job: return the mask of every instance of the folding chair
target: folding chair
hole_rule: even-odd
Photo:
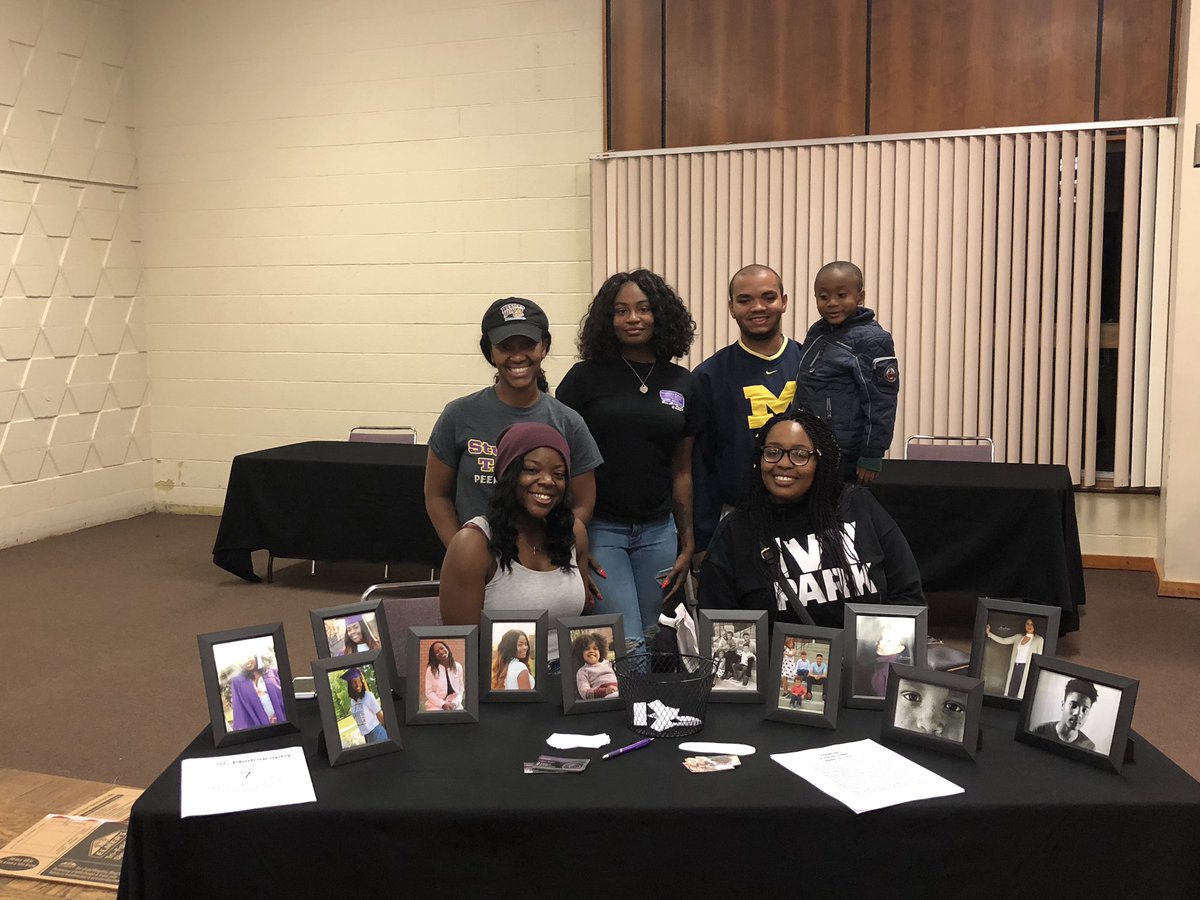
[[[348,438],[350,442],[397,443],[414,444],[418,441],[416,429],[410,426],[356,426],[351,429]]]
[[[994,462],[994,443],[991,437],[959,435],[913,435],[906,438],[904,459],[918,459],[985,462]],[[951,444],[917,442],[951,441],[960,442]]]
[[[410,626],[433,625],[442,625],[439,596],[440,581],[382,583],[369,586],[360,597],[362,601],[382,598],[382,608],[396,664],[396,671],[403,676],[407,655],[407,635]]]

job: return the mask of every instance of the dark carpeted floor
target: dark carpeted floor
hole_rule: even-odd
[[[320,565],[314,578],[305,562],[277,563],[275,585],[245,583],[212,565],[210,553],[219,520],[209,517],[150,514],[0,551],[0,582],[6,626],[2,668],[0,766],[108,782],[146,786],[208,722],[196,634],[282,620],[294,674],[306,674],[315,655],[307,610],[355,600],[368,584],[384,580],[382,566]],[[1189,694],[1200,673],[1193,642],[1200,629],[1200,601],[1156,598],[1152,576],[1140,572],[1087,572],[1088,601],[1081,631],[1060,641],[1059,656],[1142,680],[1133,725],[1194,776],[1200,776],[1200,724]],[[964,649],[968,644],[975,605],[970,597],[937,597],[931,607],[931,632]],[[393,571],[390,580],[417,579],[428,573]],[[265,572],[265,554],[257,559],[259,573]]]

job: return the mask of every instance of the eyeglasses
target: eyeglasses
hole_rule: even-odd
[[[793,464],[799,467],[805,467],[814,456],[820,456],[819,450],[811,450],[797,447],[786,450],[778,446],[768,445],[763,448],[762,457],[765,461],[773,463],[779,462],[786,453]]]

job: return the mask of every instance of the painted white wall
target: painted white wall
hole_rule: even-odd
[[[1181,136],[1177,184],[1173,302],[1168,353],[1167,402],[1168,413],[1164,443],[1164,471],[1157,559],[1164,581],[1185,582],[1200,587],[1200,487],[1200,453],[1200,404],[1197,400],[1196,339],[1200,334],[1200,307],[1195,300],[1200,290],[1200,255],[1191,250],[1200,242],[1200,169],[1193,168],[1197,127],[1200,123],[1200,14],[1192,0],[1186,0],[1183,8],[1180,57],[1179,132]]]
[[[492,381],[477,346],[481,313],[497,296],[524,295],[544,305],[555,329],[551,381],[569,368],[576,326],[591,296],[588,156],[603,149],[602,4],[588,0],[352,0],[336,4],[322,0],[147,0],[137,9],[135,77],[148,332],[155,407],[155,497],[163,509],[220,508],[232,455],[304,439],[343,439],[355,424],[409,424],[425,439],[444,403]]]
[[[1083,554],[1119,557],[1134,557],[1149,560],[1156,558],[1159,534],[1160,496],[1151,494],[1087,493],[1075,493],[1075,506]]]
[[[141,306],[135,295],[140,271],[136,192],[126,187],[136,178],[129,76],[126,66],[131,38],[123,0],[23,0],[0,5],[0,280],[0,547],[143,512],[152,508],[146,340]]]
[[[575,327],[591,293],[587,158],[602,149],[602,4],[587,0],[253,0],[8,0],[0,28],[0,168],[141,185],[137,192],[0,174],[0,546],[146,510],[219,511],[233,454],[296,440],[343,437],[354,424],[412,424],[426,437],[443,403],[488,382],[491,372],[476,351],[479,315],[494,297],[520,293],[544,303],[554,324],[555,352],[547,365],[553,382],[572,362]],[[1084,553],[1151,557],[1179,542],[1159,535],[1191,512],[1153,497],[1089,494],[1076,497]],[[1168,474],[1188,497],[1200,487],[1186,484],[1168,457]],[[147,347],[154,405],[153,438],[146,389]],[[1185,166],[1180,196],[1199,191]],[[1181,215],[1181,240],[1200,226]]]

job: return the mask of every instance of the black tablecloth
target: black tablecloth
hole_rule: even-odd
[[[873,493],[901,527],[917,559],[925,591],[971,591],[997,598],[1020,598],[1062,608],[1061,632],[1079,629],[1079,606],[1085,602],[1082,562],[1071,477],[1065,466],[920,460],[886,460],[881,477],[872,486]]]
[[[426,446],[364,442],[313,441],[239,455],[232,462],[224,508],[213,551],[214,564],[249,581],[260,581],[253,569],[251,551],[265,548],[278,557],[332,561],[411,562],[440,567],[444,549],[425,513],[423,488]]]
[[[983,717],[984,748],[974,762],[899,744],[894,749],[965,788],[961,795],[910,803],[857,816],[768,758],[770,754],[878,736],[882,712],[842,709],[836,732],[763,720],[764,707],[738,704],[710,705],[702,739],[744,741],[758,748],[736,771],[694,775],[683,768],[677,740],[663,740],[614,760],[599,760],[600,750],[553,751],[544,742],[551,732],[610,733],[615,747],[633,742],[622,712],[566,717],[555,704],[484,704],[479,724],[402,727],[404,751],[332,769],[316,753],[319,719],[313,701],[299,703],[302,733],[216,752],[206,728],[183,756],[209,756],[301,745],[308,757],[317,803],[209,817],[179,819],[180,761],[176,760],[137,801],[130,824],[119,897],[129,898],[407,895],[415,889],[445,897],[522,896],[745,896],[782,893],[800,875],[824,897],[985,897],[1046,895],[1056,885],[1070,897],[1200,897],[1200,785],[1141,738],[1136,757],[1118,776],[1012,740],[1017,712],[986,708]],[[524,776],[521,763],[543,753],[592,758],[582,775]]]

